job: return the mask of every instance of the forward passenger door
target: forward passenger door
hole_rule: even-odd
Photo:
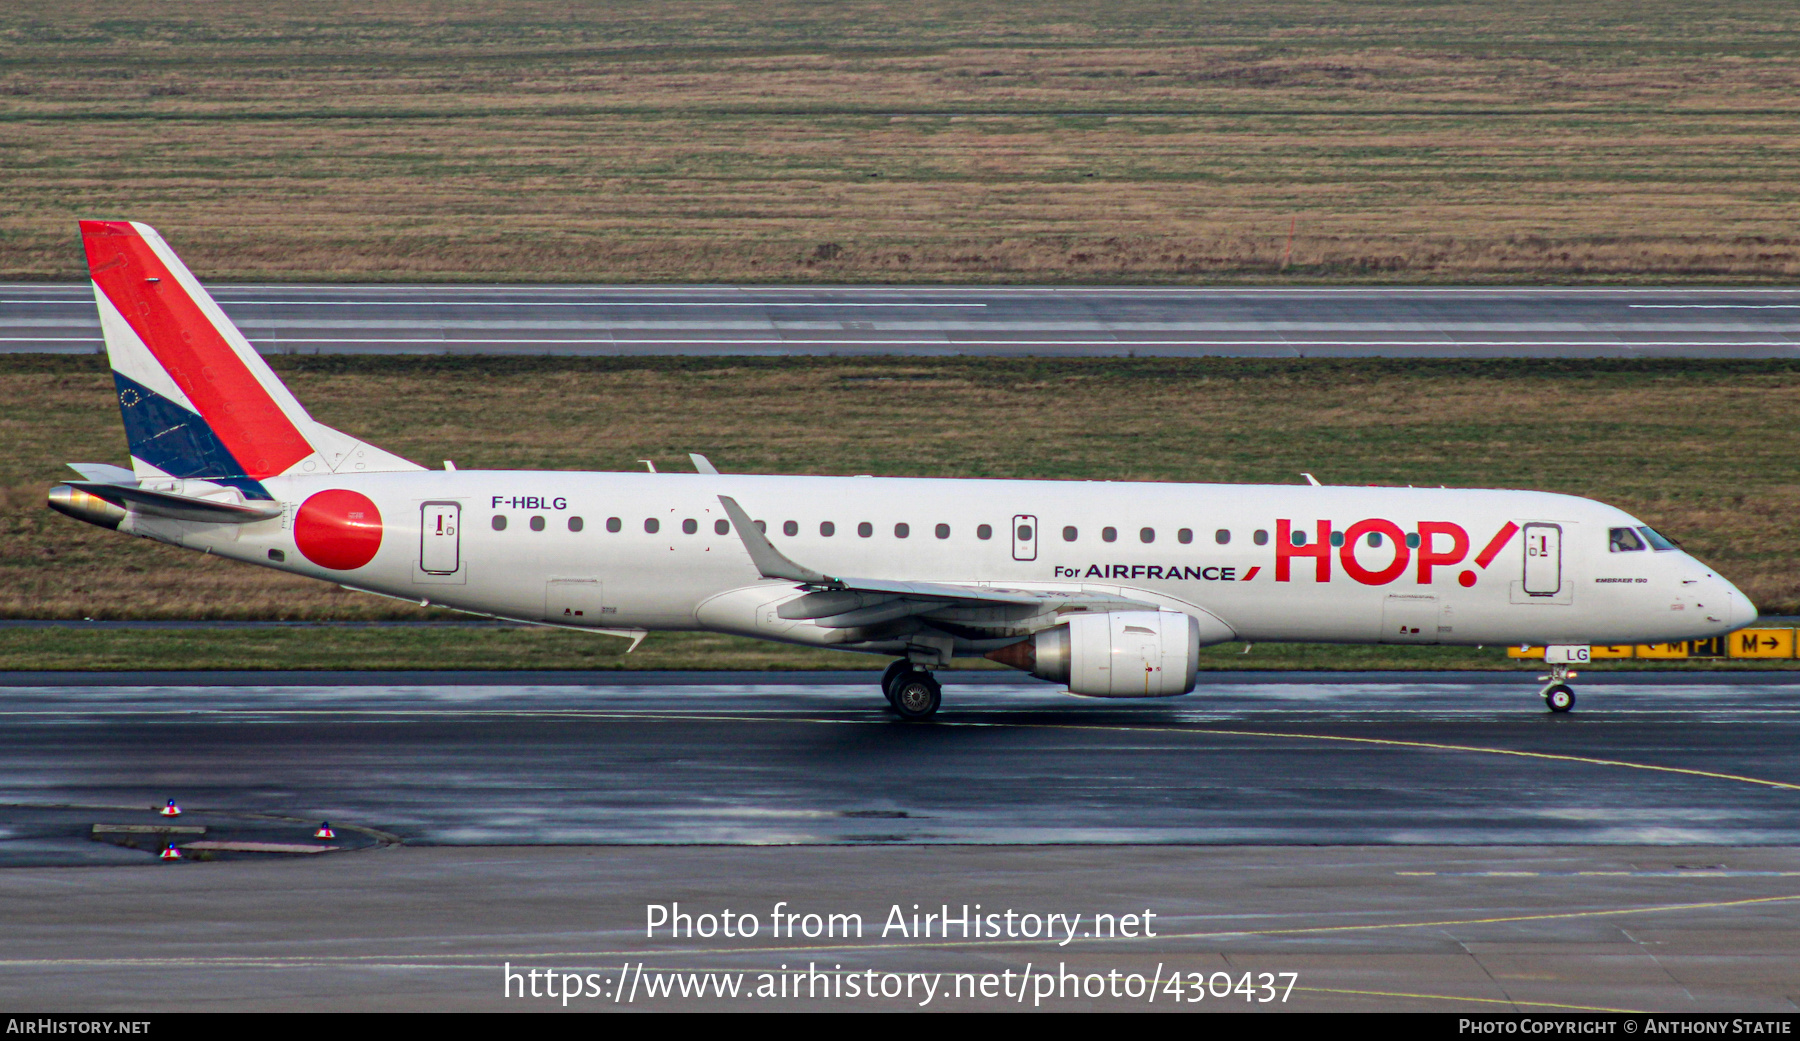
[[[1537,597],[1553,597],[1562,590],[1562,530],[1560,525],[1549,523],[1528,523],[1523,528],[1524,542],[1523,590],[1527,595]]]

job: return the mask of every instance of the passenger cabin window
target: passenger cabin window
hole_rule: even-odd
[[[535,515],[530,518],[529,526],[531,530],[540,532],[545,529],[545,519],[540,515]]]
[[[1156,536],[1153,528],[1145,527],[1140,530],[1140,541],[1145,544],[1149,544],[1154,542]]]
[[[570,532],[579,532],[583,530],[584,526],[584,519],[578,516],[573,516],[568,519],[567,525]]]
[[[832,537],[835,533],[835,523],[828,521],[823,521],[819,527],[819,532],[822,537]]]
[[[1611,552],[1643,551],[1646,547],[1645,543],[1634,529],[1629,527],[1617,527],[1609,530],[1609,548]]]
[[[1342,547],[1345,541],[1343,532],[1333,532],[1330,536],[1330,544],[1335,547]]]
[[[1367,544],[1373,548],[1380,548],[1383,544],[1383,537],[1381,533],[1377,532],[1370,532],[1367,537]]]
[[[1229,545],[1231,538],[1231,532],[1226,529],[1218,529],[1215,533],[1215,542],[1219,545]]]
[[[858,524],[857,533],[859,537],[867,538],[872,536],[873,530],[872,524],[868,522],[862,522]]]
[[[901,522],[895,524],[894,531],[894,536],[898,539],[904,539],[909,537],[910,529],[907,523]]]
[[[495,515],[492,519],[492,528],[496,531],[504,531],[507,527],[507,518],[503,515]]]
[[[644,523],[644,529],[646,533],[654,534],[659,531],[660,525],[658,518],[647,518]]]
[[[681,527],[684,534],[691,535],[697,533],[698,525],[695,519],[690,518],[683,520]]]
[[[1116,541],[1117,537],[1117,530],[1111,526],[1102,528],[1101,536],[1104,542],[1110,543]]]
[[[1291,531],[1290,537],[1292,545],[1297,547],[1306,545],[1307,541],[1307,534],[1303,531]]]
[[[992,527],[987,524],[982,524],[977,527],[976,533],[979,540],[989,540],[992,536]]]
[[[1644,535],[1651,548],[1657,551],[1669,551],[1677,548],[1673,541],[1661,535],[1654,530],[1646,526],[1641,526],[1637,530]]]
[[[1267,530],[1256,530],[1253,534],[1253,543],[1258,546],[1267,545],[1269,538]]]
[[[948,539],[952,533],[949,525],[940,523],[935,526],[935,536],[939,539]]]
[[[790,537],[798,535],[798,524],[794,521],[790,520],[783,523],[782,530],[783,534]]]
[[[1065,542],[1075,542],[1078,538],[1078,529],[1073,526],[1065,526],[1062,530],[1062,536]]]
[[[729,522],[724,519],[717,519],[714,524],[714,530],[717,535],[725,535],[729,533],[730,527]]]
[[[617,533],[621,531],[622,527],[622,522],[620,517],[609,517],[606,522],[605,529],[611,533]]]
[[[1406,533],[1405,540],[1407,547],[1414,549],[1418,548],[1420,544],[1420,535],[1416,532]]]
[[[1187,528],[1178,529],[1177,539],[1180,544],[1190,544],[1193,540],[1193,531]]]

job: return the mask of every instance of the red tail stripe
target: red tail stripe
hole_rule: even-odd
[[[134,227],[125,222],[82,221],[81,232],[93,279],[250,477],[258,479],[280,474],[313,452],[311,446]]]
[[[1508,522],[1483,549],[1476,558],[1475,562],[1479,568],[1485,569],[1510,540],[1519,529],[1515,523]]]

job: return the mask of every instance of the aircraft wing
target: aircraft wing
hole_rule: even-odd
[[[779,551],[733,497],[721,495],[718,499],[763,578],[793,581],[808,589],[810,594],[781,606],[778,612],[782,618],[814,620],[817,624],[834,627],[864,626],[907,616],[941,612],[946,609],[1012,607],[1027,615],[1053,611],[1060,607],[1108,610],[1156,610],[1156,604],[1079,589],[1030,589],[991,585],[921,581],[898,581],[829,575],[795,562]]]

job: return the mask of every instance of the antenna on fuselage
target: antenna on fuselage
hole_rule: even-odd
[[[1302,472],[1301,476],[1304,477],[1310,486],[1319,487],[1323,485],[1310,473]]]
[[[658,472],[652,460],[648,459],[639,459],[638,461],[646,465],[648,472],[653,473],[653,474]]]

